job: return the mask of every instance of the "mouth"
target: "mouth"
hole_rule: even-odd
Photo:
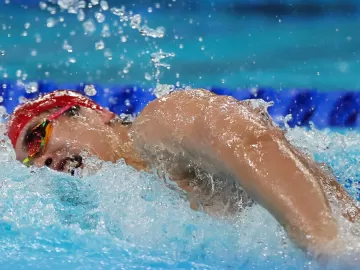
[[[84,167],[83,166],[83,158],[79,155],[72,155],[71,157],[67,157],[61,160],[57,166],[56,170],[70,173],[73,177],[74,176],[76,169]]]

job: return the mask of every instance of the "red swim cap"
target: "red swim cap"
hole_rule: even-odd
[[[31,101],[19,106],[15,109],[7,123],[8,130],[7,134],[14,148],[20,133],[29,121],[43,112],[47,111],[56,107],[63,107],[69,105],[73,106],[77,105],[97,110],[103,111],[105,109],[90,99],[86,97],[81,94],[74,91],[64,90],[59,90],[48,94],[41,96],[33,101]]]

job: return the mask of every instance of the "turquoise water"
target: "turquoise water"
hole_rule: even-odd
[[[111,84],[138,84],[144,86],[153,86],[157,83],[156,70],[160,71],[159,82],[183,86],[219,86],[235,88],[266,86],[282,89],[295,87],[318,88],[323,90],[342,89],[358,89],[359,20],[355,15],[306,19],[288,16],[245,16],[206,6],[200,10],[175,8],[180,2],[173,1],[174,8],[162,5],[158,8],[153,4],[138,6],[128,2],[126,8],[138,12],[151,28],[164,27],[166,35],[162,38],[145,37],[108,11],[102,12],[106,17],[103,23],[96,22],[95,14],[100,7],[85,10],[85,21],[79,21],[76,14],[69,14],[50,4],[44,10],[37,5],[25,8],[18,4],[0,4],[0,23],[2,35],[0,42],[0,76],[27,81],[43,79],[69,83],[82,81]],[[261,207],[255,206],[232,220],[219,220],[191,210],[182,193],[171,188],[154,175],[135,171],[120,161],[116,164],[102,164],[101,170],[95,174],[77,178],[43,169],[27,169],[13,159],[14,153],[6,142],[0,139],[0,269],[171,269],[324,269],[293,246],[278,223]],[[359,197],[357,186],[360,143],[359,133],[342,130],[342,135],[334,132],[310,130],[296,128],[287,130],[287,135],[293,144],[303,149],[318,160],[330,164],[340,182],[345,185],[354,197]],[[85,34],[83,23],[91,17],[97,30]],[[150,55],[161,50],[175,55],[160,59],[162,55]],[[344,269],[332,262],[327,269]],[[349,240],[355,247],[358,239],[354,237]],[[109,26],[109,33],[103,30],[106,22]],[[154,66],[158,59],[163,65]]]
[[[1,190],[0,203],[1,229],[0,240],[0,269],[190,269],[324,269],[308,258],[293,246],[283,230],[271,216],[259,206],[255,206],[231,220],[221,220],[212,218],[202,213],[190,210],[188,203],[179,192],[171,189],[154,175],[137,172],[120,161],[116,164],[103,164],[101,170],[93,175],[85,176],[81,179],[50,171],[46,168],[29,170],[12,159],[10,147],[2,143],[0,182]],[[324,131],[293,129],[288,131],[287,135],[292,142],[320,160],[331,164],[339,180],[344,184],[358,179],[357,165],[360,147],[358,133],[347,133],[343,135]],[[355,186],[346,186],[355,197],[358,191]],[[327,269],[345,269],[331,263]],[[356,246],[359,240],[354,236],[350,242]]]
[[[318,88],[322,90],[342,89],[359,90],[359,67],[360,43],[359,16],[352,14],[348,16],[334,16],[324,14],[317,17],[279,16],[275,15],[263,16],[240,14],[203,3],[198,9],[180,9],[181,2],[174,1],[172,9],[163,3],[158,9],[155,4],[140,0],[141,6],[128,3],[125,10],[138,12],[151,28],[165,27],[165,36],[161,38],[142,37],[138,31],[119,22],[119,17],[115,16],[109,11],[105,11],[105,20],[102,24],[97,22],[94,14],[100,10],[98,6],[91,9],[86,9],[84,21],[79,21],[76,14],[69,14],[57,8],[54,15],[36,5],[25,9],[17,5],[1,5],[0,18],[2,38],[0,44],[0,50],[5,51],[5,55],[0,55],[0,64],[9,78],[15,78],[18,70],[25,72],[28,80],[50,79],[59,82],[77,82],[81,81],[119,84],[134,83],[147,86],[154,86],[155,78],[145,79],[146,73],[153,75],[155,71],[150,54],[159,50],[177,55],[162,61],[171,65],[171,69],[161,68],[161,82],[173,84],[177,83],[199,87],[214,86],[237,88],[244,88],[258,86],[281,89],[290,88]],[[93,20],[96,32],[85,36],[83,23],[89,19]],[[95,42],[104,41],[104,50],[95,50]],[[108,24],[110,36],[102,35],[103,24]],[[72,53],[63,47],[65,39],[72,46]],[[49,18],[55,22],[53,27],[47,27]],[[76,59],[74,63],[68,59]],[[124,67],[128,72],[124,73]]]

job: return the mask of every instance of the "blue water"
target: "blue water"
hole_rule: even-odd
[[[174,0],[172,8],[162,1],[160,7],[149,1],[125,1],[126,9],[140,13],[152,29],[162,25],[167,32],[163,38],[142,37],[137,30],[119,23],[119,19],[106,10],[104,23],[96,23],[94,15],[100,8],[86,9],[86,20],[92,18],[97,30],[91,34],[84,34],[83,22],[79,22],[76,16],[49,4],[54,10],[43,10],[36,4],[26,8],[15,1],[9,5],[0,0],[0,76],[27,81],[43,79],[70,83],[82,81],[111,84],[138,84],[144,86],[156,85],[156,69],[150,55],[161,50],[176,55],[162,60],[172,68],[160,67],[159,82],[197,87],[216,86],[236,88],[266,86],[282,89],[294,87],[319,88],[323,90],[359,88],[359,31],[357,14],[313,17],[266,15],[238,13],[217,1],[215,7],[210,3],[188,2],[186,6]],[[121,162],[117,164],[102,164],[102,169],[97,174],[76,178],[43,169],[28,169],[14,160],[12,148],[0,139],[0,269],[143,269],[147,268],[166,269],[320,269],[319,265],[293,246],[281,227],[263,208],[256,206],[232,220],[219,220],[191,210],[182,193],[170,188],[154,175],[135,171]],[[293,144],[303,149],[320,161],[330,164],[340,182],[345,185],[354,197],[359,197],[357,186],[360,143],[359,133],[342,130],[343,136],[333,132],[298,129],[287,130],[287,135]],[[110,37],[101,33],[105,23],[109,24]],[[104,49],[96,49],[95,43],[101,40],[105,43]],[[331,264],[328,269],[342,269]],[[65,39],[72,48],[64,46]]]
[[[145,38],[129,26],[123,26],[119,19],[108,11],[104,12],[106,16],[104,23],[97,23],[94,13],[99,11],[99,6],[85,10],[85,21],[78,21],[76,14],[70,14],[57,8],[55,15],[37,5],[30,5],[26,10],[18,4],[6,5],[0,0],[0,31],[1,35],[0,50],[6,51],[4,55],[0,55],[0,65],[5,70],[0,72],[0,76],[5,72],[9,78],[15,78],[19,69],[30,80],[48,79],[60,82],[75,82],[84,81],[101,83],[155,85],[155,79],[145,80],[145,73],[153,75],[155,71],[150,54],[157,51],[172,52],[177,55],[164,61],[171,65],[171,69],[162,68],[161,82],[199,87],[216,86],[235,88],[244,88],[258,86],[280,89],[293,88],[318,88],[322,90],[343,89],[358,90],[359,86],[358,74],[360,73],[360,46],[359,13],[339,13],[335,11],[313,16],[283,15],[256,13],[247,14],[240,9],[232,9],[229,5],[240,1],[215,1],[215,6],[208,1],[172,1],[172,7],[165,1],[157,1],[162,4],[157,8],[154,1],[132,1],[124,2],[126,9],[139,13],[151,28],[165,27],[165,36],[161,38]],[[88,19],[92,19],[97,30],[89,36],[84,34],[83,23]],[[110,37],[103,37],[101,33],[104,24],[109,24]],[[95,43],[101,40],[105,43],[104,50],[95,50]],[[62,49],[65,39],[72,46],[73,52]],[[57,23],[52,27],[46,27],[49,17]],[[107,49],[112,53],[112,59],[104,55]],[[130,64],[129,72],[125,74],[122,70]],[[68,62],[70,57],[76,59],[75,63]],[[342,1],[346,3],[359,3],[355,1]],[[113,6],[121,6],[115,0]],[[120,40],[125,36],[126,42]],[[119,33],[120,25],[123,33]],[[26,30],[26,23],[30,24]],[[336,3],[340,1],[328,1]]]

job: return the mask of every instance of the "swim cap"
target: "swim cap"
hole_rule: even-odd
[[[89,108],[96,110],[102,111],[105,109],[90,99],[86,97],[81,94],[74,91],[64,90],[58,90],[44,95],[36,99],[19,106],[15,109],[7,123],[8,130],[7,134],[14,148],[15,148],[17,140],[22,130],[30,120],[39,115],[43,112],[47,111],[56,107],[63,107],[69,105],[73,106],[77,105]]]

